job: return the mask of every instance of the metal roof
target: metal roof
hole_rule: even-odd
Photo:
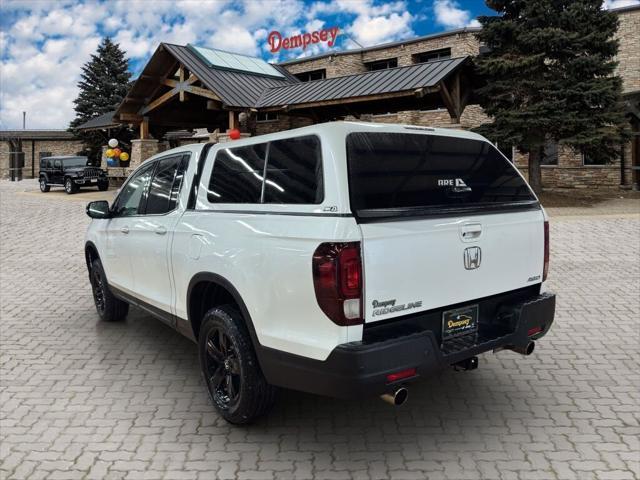
[[[120,123],[116,122],[114,118],[116,114],[116,111],[111,111],[93,118],[75,128],[79,130],[89,130],[106,129],[120,126]]]
[[[264,90],[271,87],[286,85],[299,81],[280,66],[272,65],[285,76],[281,79],[267,76],[211,67],[204,62],[196,53],[186,46],[163,43],[162,46],[199,79],[206,87],[217,95],[226,107],[242,107],[246,108],[253,107]]]
[[[469,57],[446,59],[408,66],[307,82],[268,89],[262,95],[255,106],[259,108],[303,104],[329,100],[334,100],[410,91],[422,88],[434,87],[464,63]]]
[[[75,140],[77,139],[74,134],[66,130],[53,130],[50,129],[46,130],[0,130],[0,140],[18,139],[27,140]]]

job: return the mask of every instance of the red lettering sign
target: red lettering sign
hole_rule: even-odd
[[[322,42],[326,42],[328,47],[332,47],[335,43],[340,30],[337,26],[309,33],[304,33],[283,38],[280,32],[276,31],[272,31],[268,36],[267,41],[270,47],[270,52],[275,53],[282,49],[288,50],[301,47],[304,51],[310,45]]]

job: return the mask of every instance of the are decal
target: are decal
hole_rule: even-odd
[[[328,47],[332,47],[335,43],[339,32],[339,27],[333,27],[324,29],[318,31],[303,33],[283,38],[282,34],[278,31],[272,31],[268,36],[267,41],[270,47],[271,53],[275,53],[282,49],[288,50],[290,49],[301,48],[304,50],[310,45],[326,42]]]

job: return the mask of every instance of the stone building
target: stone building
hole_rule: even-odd
[[[62,155],[75,155],[83,150],[83,143],[66,130],[5,130],[0,132],[0,178],[8,178],[10,174],[10,152],[22,152],[24,156],[23,178],[37,178],[39,170],[39,160],[41,156]]]
[[[121,105],[105,123],[129,123],[139,128],[140,138],[132,143],[131,169],[154,153],[189,140],[204,141],[209,131],[212,140],[222,141],[230,129],[238,128],[246,135],[257,135],[335,119],[358,119],[368,121],[470,129],[487,121],[487,117],[473,99],[474,79],[473,60],[483,49],[476,38],[477,28],[466,28],[360,49],[329,52],[318,56],[301,58],[273,65],[254,58],[199,47],[161,44],[149,61]],[[620,153],[613,163],[607,164],[597,158],[587,158],[563,145],[548,144],[542,174],[543,186],[547,188],[628,188],[639,183],[640,77],[640,6],[617,9],[620,25],[617,35],[620,43],[618,73],[623,79],[625,100],[630,126],[635,135],[632,141],[620,147]],[[511,145],[498,145],[526,176],[528,158]],[[196,139],[184,132],[172,139],[168,131],[200,129]],[[131,171],[120,169],[122,176]]]
[[[617,34],[619,48],[617,73],[623,79],[623,90],[631,129],[634,134],[633,140],[620,148],[620,154],[613,163],[607,164],[599,159],[590,159],[564,145],[549,144],[546,149],[547,157],[542,168],[542,184],[548,188],[611,188],[637,186],[639,182],[640,116],[640,5],[614,10],[619,16],[619,28]],[[475,35],[479,28],[468,28],[362,49],[331,53],[309,58],[296,59],[280,64],[303,81],[310,78],[321,79],[363,72],[369,70],[399,67],[420,62],[467,55],[474,56],[481,53],[482,48]],[[419,110],[401,111],[378,115],[368,115],[361,118],[376,122],[403,123],[469,129],[481,124],[488,119],[477,105],[467,105],[458,124],[451,124],[446,110],[438,109],[429,111]],[[526,176],[528,157],[511,146],[502,149]]]

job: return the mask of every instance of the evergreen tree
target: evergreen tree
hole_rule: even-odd
[[[80,138],[84,141],[89,159],[99,162],[101,154],[101,148],[108,140],[102,132],[98,131],[82,132],[74,128],[93,118],[111,111],[115,110],[127,93],[131,74],[128,70],[128,60],[118,44],[112,42],[107,36],[102,41],[96,52],[82,68],[81,80],[78,84],[80,91],[78,97],[74,100],[76,117],[70,124],[70,129]],[[127,144],[133,137],[133,132],[125,125],[119,128],[111,130],[111,136],[116,138],[122,143]]]
[[[479,132],[500,143],[516,145],[523,151],[529,153],[529,181],[535,192],[541,191],[540,161],[543,157],[545,141],[561,141],[579,152],[609,161],[618,154],[621,142],[628,138],[621,98],[622,81],[614,74],[618,44],[614,37],[618,23],[616,14],[602,9],[602,0],[487,0],[486,4],[499,15],[478,17],[483,29],[477,36],[490,50],[476,59],[477,69],[484,81],[477,92],[479,103],[493,121],[478,128]]]

